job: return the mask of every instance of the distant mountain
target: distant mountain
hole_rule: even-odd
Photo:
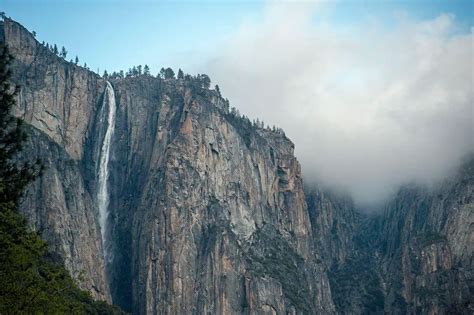
[[[293,153],[294,145],[281,131],[262,128],[229,108],[229,103],[217,91],[209,89],[204,77],[160,78],[148,74],[102,77],[85,68],[64,60],[36,41],[31,33],[10,18],[0,23],[0,39],[5,41],[14,57],[13,81],[21,86],[15,114],[32,126],[27,155],[40,157],[47,166],[46,173],[31,186],[21,208],[31,226],[38,230],[65,264],[81,288],[89,290],[94,298],[108,301],[136,314],[367,314],[371,313],[418,314],[470,313],[474,312],[473,255],[474,237],[473,158],[456,175],[434,190],[404,186],[381,214],[369,216],[358,212],[350,198],[316,186],[304,187],[300,167]]]

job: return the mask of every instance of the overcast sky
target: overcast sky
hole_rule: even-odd
[[[473,45],[473,4],[469,1],[281,1],[140,1],[130,4],[124,1],[20,1],[0,0],[6,14],[38,33],[39,40],[66,46],[72,59],[76,54],[93,69],[121,70],[137,64],[149,64],[154,72],[163,66],[181,67],[188,73],[208,73],[234,107],[252,118],[258,117],[269,124],[283,127],[296,146],[296,153],[303,166],[305,181],[315,180],[350,191],[360,204],[383,200],[400,185],[413,180],[429,183],[440,179],[457,166],[462,156],[473,149]]]

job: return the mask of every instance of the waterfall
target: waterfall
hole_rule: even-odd
[[[104,258],[106,262],[109,260],[108,249],[108,239],[107,241],[108,225],[107,227],[109,212],[108,208],[109,204],[108,182],[109,172],[109,165],[111,144],[115,126],[115,115],[116,111],[115,94],[112,86],[107,80],[107,85],[104,94],[103,102],[100,117],[100,130],[102,131],[104,127],[107,127],[99,153],[97,196],[97,200],[99,213],[99,221],[101,232]],[[105,125],[105,118],[107,118],[107,124]],[[106,110],[108,104],[108,114]],[[103,132],[99,132],[100,137]]]

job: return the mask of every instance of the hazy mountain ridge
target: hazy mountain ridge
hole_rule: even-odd
[[[106,83],[104,78],[55,56],[38,43],[30,33],[16,22],[6,19],[2,25],[2,34],[16,60],[13,67],[14,81],[22,86],[17,114],[38,130],[31,133],[31,152],[47,160],[48,169],[44,177],[31,188],[23,208],[32,225],[39,229],[64,260],[68,269],[84,288],[100,299],[107,299],[137,313],[235,313],[282,314],[286,312],[301,313],[443,313],[454,311],[467,314],[472,310],[474,222],[472,158],[458,175],[433,192],[416,187],[402,189],[380,216],[368,217],[357,212],[350,198],[315,187],[303,187],[300,166],[293,154],[294,144],[280,133],[248,126],[245,121],[229,113],[220,94],[186,81],[143,76],[112,80],[117,104],[116,128],[112,148],[110,186],[111,235],[114,259],[105,272],[95,201],[97,148],[102,139],[98,132],[98,116]]]

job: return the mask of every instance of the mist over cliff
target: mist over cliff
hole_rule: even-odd
[[[374,215],[363,214],[351,194],[327,188],[328,184],[341,184],[322,174],[304,174],[295,155],[295,144],[281,129],[263,128],[231,108],[224,92],[210,88],[208,77],[200,75],[169,76],[140,73],[101,76],[59,56],[13,19],[6,18],[0,25],[0,40],[6,43],[15,59],[12,65],[12,82],[20,86],[15,114],[26,122],[30,138],[25,154],[43,159],[46,169],[42,177],[28,188],[21,209],[30,226],[40,233],[80,286],[98,300],[108,300],[135,314],[416,314],[472,313],[474,285],[474,157],[470,156],[448,176],[431,188],[415,183],[399,186],[391,199]],[[370,191],[368,183],[381,177],[379,195],[395,182],[384,182],[382,167],[369,172],[374,152],[367,149],[364,164],[345,151],[339,153],[315,135],[303,150],[314,151],[310,157],[332,157],[338,169],[327,168],[348,179],[365,172],[369,179],[361,182],[364,192]],[[271,91],[264,89],[260,101],[274,107],[259,118],[277,117],[286,112],[289,125],[301,124],[298,130],[312,132],[312,119],[295,120],[313,111],[304,107],[288,112],[279,99],[288,87],[277,80]],[[452,80],[459,83],[460,115],[471,96],[465,94],[465,85],[456,81],[461,70],[455,67]],[[460,140],[465,145],[466,119],[447,113],[446,119],[457,123]],[[333,121],[359,132],[345,115],[336,115]],[[239,77],[234,77],[251,93],[253,87]],[[363,198],[364,194],[353,189],[351,193],[366,201],[380,198]],[[294,22],[303,21],[306,13],[293,14]],[[456,151],[456,160],[466,152],[461,144]],[[445,128],[440,126],[439,137],[431,141],[444,140]],[[249,103],[259,107],[258,98],[248,98]],[[368,139],[387,150],[388,144]],[[343,148],[342,140],[334,139],[336,147]],[[268,72],[275,67],[269,57]],[[304,97],[305,88],[294,87]],[[388,152],[381,152],[378,158],[389,157]],[[321,141],[321,146],[311,146],[312,141]],[[343,162],[352,167],[352,171],[341,166]],[[385,122],[391,121],[381,109]],[[462,35],[459,44],[466,46]],[[322,181],[305,181],[317,177]],[[424,121],[422,114],[413,116]]]
[[[472,61],[473,57],[473,30],[461,31],[459,23],[454,15],[446,13],[435,18],[415,21],[408,16],[401,15],[393,21],[382,20],[369,14],[364,21],[345,28],[336,28],[325,20],[325,3],[280,3],[270,2],[261,18],[247,20],[220,48],[205,68],[236,107],[253,118],[259,117],[269,124],[281,126],[295,143],[295,152],[302,164],[306,181],[323,183],[349,191],[362,206],[386,200],[395,193],[399,186],[413,181],[424,184],[433,184],[455,171],[467,153],[474,151],[472,106],[474,102]]]

